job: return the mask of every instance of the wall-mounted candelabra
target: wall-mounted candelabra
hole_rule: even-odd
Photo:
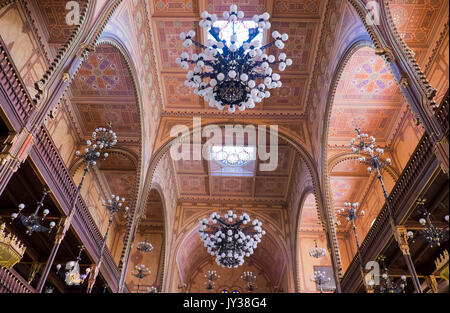
[[[204,283],[206,291],[207,290],[211,290],[215,288],[215,281],[221,277],[219,276],[215,270],[208,270],[208,271],[205,275],[206,280],[207,278],[207,282]]]
[[[241,279],[245,281],[247,284],[247,289],[250,293],[251,292],[257,289],[256,282],[256,275],[249,271],[245,271],[241,276]]]
[[[320,293],[323,293],[323,288],[326,284],[331,282],[331,278],[326,276],[326,273],[322,271],[314,271],[314,276],[311,278],[309,279],[314,282],[315,282],[319,289]]]
[[[21,202],[18,206],[18,212],[11,215],[12,220],[11,223],[18,217],[19,217],[21,223],[26,229],[26,234],[31,235],[35,232],[50,232],[56,225],[55,221],[51,221],[48,225],[49,227],[44,226],[41,224],[46,218],[50,212],[47,208],[42,211],[42,215],[40,218],[39,213],[40,209],[44,206],[44,201],[46,197],[50,191],[48,188],[44,188],[42,196],[39,202],[37,202],[37,206],[35,210],[31,215],[27,216],[21,212],[25,209],[25,205]]]
[[[136,265],[134,269],[131,273],[134,277],[138,278],[137,293],[140,293],[140,288],[142,279],[143,279],[151,274],[151,270],[143,264],[139,265]]]
[[[113,220],[115,214],[120,211],[121,208],[126,200],[125,198],[121,198],[116,195],[112,195],[110,199],[106,201],[102,199],[102,203],[109,212],[110,216],[106,232],[104,237],[103,242],[100,253],[100,258],[98,263],[93,274],[92,280],[90,280],[87,293],[91,293],[94,283],[95,285],[96,278],[99,272],[101,264],[102,264],[104,251],[106,247],[106,244],[108,236]],[[129,208],[125,206],[125,211],[128,212]]]
[[[83,174],[72,200],[69,213],[58,233],[56,237],[55,242],[36,289],[36,291],[41,293],[51,267],[58,251],[61,243],[64,238],[67,231],[70,227],[75,211],[77,200],[82,188],[86,176],[89,170],[89,168],[95,166],[99,160],[105,159],[110,155],[103,150],[116,146],[117,138],[116,134],[112,129],[111,123],[108,123],[107,127],[98,127],[92,134],[91,139],[86,141],[86,147],[83,152],[77,151],[75,153],[76,157],[80,159],[85,165]],[[98,268],[97,266],[93,281],[95,282],[95,278],[98,272]],[[89,293],[92,287],[89,283],[88,291]]]
[[[419,219],[419,223],[423,226],[423,229],[419,230],[415,235],[412,231],[408,231],[407,236],[411,239],[418,235],[423,237],[427,241],[431,248],[435,246],[439,246],[443,243],[449,241],[449,233],[448,229],[440,228],[434,226],[431,220],[431,213],[427,209],[425,205],[426,203],[426,199],[419,199],[417,202],[422,217]],[[448,222],[450,217],[447,214],[444,219]]]
[[[414,287],[417,293],[421,293],[423,292],[412,260],[409,251],[407,240],[403,239],[402,235],[398,227],[395,223],[393,211],[389,202],[389,196],[386,190],[381,173],[381,170],[391,164],[391,160],[387,158],[383,161],[382,156],[384,153],[384,149],[375,146],[376,141],[374,137],[361,132],[359,128],[355,129],[357,133],[357,139],[353,138],[350,142],[350,147],[354,153],[363,154],[366,155],[359,158],[360,163],[368,165],[367,169],[370,173],[375,172],[382,188],[385,199],[385,203],[391,228],[400,250],[401,250],[403,255],[413,282]]]

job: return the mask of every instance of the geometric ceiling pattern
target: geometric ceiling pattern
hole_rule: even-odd
[[[140,134],[140,120],[137,108],[137,102],[132,78],[127,65],[122,55],[115,47],[108,45],[102,45],[97,47],[95,52],[90,53],[88,58],[82,65],[74,79],[70,89],[71,98],[73,105],[74,115],[78,117],[77,119],[82,136],[89,136],[92,131],[106,122],[111,122],[114,130],[121,141],[126,142],[138,142]]]
[[[295,154],[294,149],[285,143],[280,142],[278,150],[278,165],[275,171],[260,171],[260,165],[267,162],[260,161],[258,157],[254,160],[237,169],[235,167],[235,173],[224,173],[222,164],[214,160],[172,160],[176,175],[176,179],[181,200],[196,200],[211,201],[223,199],[232,200],[239,200],[251,202],[258,201],[266,201],[284,203],[288,196],[287,192],[290,180]]]
[[[369,131],[376,138],[377,142],[383,146],[388,145],[387,141],[398,120],[403,105],[402,96],[397,84],[393,77],[387,64],[381,57],[375,55],[374,50],[368,47],[363,47],[356,51],[350,58],[343,71],[336,90],[329,127],[329,146],[347,146],[350,139],[355,136],[355,128],[361,128],[362,132]]]
[[[70,11],[66,10],[66,5],[68,1],[64,0],[38,0],[39,6],[39,12],[41,16],[46,28],[46,32],[48,35],[47,42],[52,45],[54,44],[57,48],[61,45],[65,43],[72,34],[75,29],[76,25],[68,25],[66,21],[66,15]],[[80,12],[83,12],[87,5],[88,0],[78,0],[77,2],[80,7]]]
[[[411,1],[397,0],[390,0],[389,5],[392,17],[399,33],[405,42],[415,53],[419,64],[423,66],[427,60],[426,56],[429,48],[434,44],[441,31],[439,28],[444,24],[443,21],[448,21],[449,4],[449,0],[433,0],[423,1],[415,0]]]

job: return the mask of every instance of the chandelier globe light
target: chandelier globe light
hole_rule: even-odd
[[[238,7],[233,4],[228,11],[223,12],[223,18],[227,21],[224,27],[231,27],[231,33],[228,40],[224,39],[222,29],[216,26],[216,22],[221,22],[216,14],[211,14],[206,11],[202,12],[199,24],[212,38],[206,40],[206,46],[195,40],[196,32],[192,30],[180,33],[180,38],[183,42],[183,47],[189,48],[194,45],[204,50],[203,53],[190,55],[184,51],[175,62],[188,72],[186,77],[185,86],[194,89],[194,94],[201,96],[211,107],[215,107],[221,110],[228,106],[228,111],[233,114],[237,108],[241,111],[254,108],[256,103],[260,103],[263,99],[271,97],[271,89],[280,88],[282,84],[280,74],[274,72],[272,66],[278,65],[278,71],[283,71],[293,63],[292,59],[288,59],[285,53],[280,53],[277,60],[276,56],[263,53],[268,48],[274,46],[281,50],[285,47],[285,43],[288,39],[288,34],[282,34],[277,31],[272,32],[273,41],[263,46],[261,40],[255,39],[263,32],[271,29],[270,16],[267,12],[261,15],[254,15],[250,26],[249,21],[243,21],[245,15],[243,11],[238,11]],[[245,35],[238,32],[241,27],[248,29],[248,38],[241,39]],[[193,70],[189,70],[190,65],[194,66]]]
[[[222,217],[216,212],[212,213],[209,220],[205,218],[200,221],[200,226],[199,231],[202,240],[209,254],[216,257],[216,263],[222,267],[237,268],[244,264],[244,257],[248,257],[253,254],[254,250],[261,241],[262,236],[267,233],[262,228],[262,223],[257,219],[251,220],[248,214],[244,213],[238,218],[236,214],[231,209]]]

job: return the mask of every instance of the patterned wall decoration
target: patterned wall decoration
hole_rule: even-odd
[[[390,0],[389,5],[393,20],[398,31],[405,42],[416,54],[416,58],[421,65],[425,64],[427,51],[434,43],[439,35],[441,26],[448,21],[448,16],[449,2],[446,0],[426,0],[428,1],[416,0],[407,1],[399,0]]]
[[[71,88],[74,96],[134,96],[134,88],[130,72],[124,59],[116,48],[112,46],[104,46],[97,47],[95,53],[91,53],[78,72],[74,80]]]
[[[324,1],[316,0],[293,0],[288,1],[274,1],[274,7],[273,12],[274,16],[283,15],[289,15],[300,16],[304,15],[311,16],[311,15],[320,16],[321,9],[325,3]]]
[[[156,15],[169,15],[175,13],[180,13],[187,14],[195,12],[198,12],[198,5],[197,1],[189,0],[153,0],[153,7]]]
[[[179,33],[193,30],[196,32],[196,36],[200,36],[198,23],[179,20],[179,21],[172,19],[165,21],[155,20],[155,24],[158,36],[159,48],[161,59],[161,71],[182,72],[185,74],[182,68],[176,64],[176,58],[180,57],[181,53],[185,51],[190,54],[195,53],[200,53],[199,48],[193,47],[187,49],[182,46],[182,42],[179,37]]]
[[[264,0],[210,0],[212,1],[207,1],[206,5],[206,9],[208,12],[218,14],[220,18],[223,11],[229,10],[230,4],[236,4],[240,10],[245,12],[247,18],[252,18],[256,14],[263,14],[267,10],[265,7]]]
[[[186,80],[185,74],[163,74],[162,79],[164,83],[166,109],[176,109],[180,107],[186,108],[199,109],[203,109],[205,106],[203,99],[193,94],[191,88],[186,87],[184,84],[185,78]]]
[[[282,77],[283,82],[283,86],[281,88],[271,91],[271,97],[264,100],[263,105],[264,110],[287,111],[291,112],[294,111],[303,114],[306,110],[307,105],[306,104],[305,99],[307,84],[307,77],[290,77],[284,74]]]
[[[29,93],[32,97],[37,94],[33,84],[41,79],[47,67],[45,60],[42,55],[39,45],[34,36],[31,26],[28,22],[20,5],[14,3],[0,12],[0,35],[7,47],[15,66],[18,70],[23,81]]]
[[[114,130],[117,134],[120,141],[128,141],[138,145],[141,135],[141,127],[137,101],[134,84],[127,64],[124,58],[118,49],[110,45],[105,44],[97,47],[95,52],[90,54],[75,77],[70,89],[74,122],[80,130],[80,137],[86,139],[91,136],[92,131],[98,127],[107,125],[106,123],[111,122]]]
[[[76,25],[68,25],[66,21],[66,16],[69,12],[69,10],[66,10],[66,4],[69,2],[65,0],[38,0],[40,12],[46,26],[48,35],[48,43],[53,44],[60,45],[66,42],[67,40],[72,34],[75,29]],[[84,11],[87,5],[87,0],[80,0],[76,2],[80,5],[80,12]]]
[[[382,58],[375,55],[372,48],[365,47],[356,51],[351,57],[345,67],[338,84],[333,104],[329,127],[329,145],[348,145],[348,140],[354,137],[354,128],[360,128],[364,131],[370,131],[372,135],[376,138],[378,143],[384,146],[388,144],[387,140],[398,122],[403,104],[402,97],[399,88],[392,75],[388,66]]]

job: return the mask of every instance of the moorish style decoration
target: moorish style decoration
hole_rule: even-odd
[[[234,113],[237,108],[242,111],[253,108],[265,98],[269,98],[271,94],[269,90],[281,87],[280,75],[274,72],[271,66],[278,65],[278,70],[283,71],[292,64],[292,60],[287,58],[286,53],[280,53],[277,61],[275,56],[265,54],[264,50],[275,45],[280,50],[284,48],[284,42],[288,40],[288,34],[280,34],[277,30],[272,33],[273,41],[263,46],[261,40],[256,39],[262,32],[271,29],[271,24],[269,20],[270,16],[267,12],[261,15],[254,15],[252,21],[244,21],[244,11],[238,11],[238,7],[234,4],[230,6],[230,10],[223,13],[224,21],[220,21],[216,14],[210,14],[205,10],[201,15],[201,20],[198,24],[213,38],[206,40],[206,46],[194,40],[196,33],[192,30],[186,33],[182,32],[180,36],[184,47],[188,48],[194,45],[203,49],[203,53],[190,55],[184,51],[176,61],[184,70],[189,70],[189,64],[194,65],[194,69],[187,73],[186,86],[194,89],[194,93],[202,97],[208,102],[210,107],[215,107],[222,111],[227,105],[229,113]]]
[[[16,236],[6,232],[5,227],[6,229],[6,224],[4,223],[0,225],[0,267],[12,268],[16,264],[21,260],[26,249],[26,247],[18,240]]]
[[[253,253],[257,246],[261,241],[261,237],[267,233],[261,228],[262,224],[259,220],[254,219],[250,226],[245,226],[251,222],[250,217],[245,213],[237,219],[237,215],[231,210],[225,214],[223,219],[217,212],[212,213],[209,220],[205,218],[200,221],[200,227],[199,232],[206,248],[211,255],[216,256],[216,263],[222,267],[235,268],[241,266],[244,262],[244,257],[248,257]]]

